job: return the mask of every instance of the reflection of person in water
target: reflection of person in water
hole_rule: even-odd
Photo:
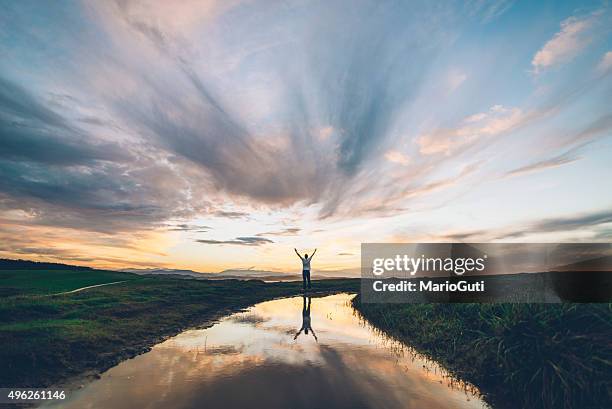
[[[306,289],[306,284],[308,281],[308,289],[312,288],[311,287],[310,268],[310,262],[316,253],[317,249],[315,249],[313,253],[310,257],[306,253],[303,258],[295,248],[294,247],[294,250],[298,256],[302,260],[303,268],[303,284],[304,292]]]
[[[310,315],[311,309],[311,297],[303,296],[303,304],[302,317],[303,321],[300,329],[294,337],[294,341],[301,334],[303,330],[305,334],[308,335],[309,330],[318,343],[318,339],[314,331],[311,326],[311,319]]]

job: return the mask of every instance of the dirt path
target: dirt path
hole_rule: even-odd
[[[50,294],[54,296],[57,295],[61,295],[70,294],[93,288],[98,287],[117,284],[129,281],[131,280],[122,280],[124,281],[119,281],[113,282],[94,285],[79,288],[74,290],[63,292],[52,294]]]

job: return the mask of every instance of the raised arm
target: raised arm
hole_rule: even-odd
[[[315,249],[311,256],[310,255],[310,259],[312,259],[316,253],[317,249],[315,247]]]
[[[297,249],[294,248],[295,253],[297,254],[299,258],[303,260],[303,258],[299,253],[297,250]]]

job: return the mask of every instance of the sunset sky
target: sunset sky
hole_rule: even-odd
[[[473,1],[469,2],[393,1],[125,1],[16,1],[0,4],[0,257],[52,261],[108,268],[185,268],[205,272],[251,268],[276,271],[296,271],[302,267],[292,249],[318,250],[313,270],[357,269],[361,242],[490,241],[541,242],[612,241],[612,11],[607,2]]]

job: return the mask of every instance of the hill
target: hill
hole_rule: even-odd
[[[83,266],[77,266],[59,263],[43,262],[37,262],[28,260],[16,259],[0,259],[0,270],[59,270],[82,271],[89,271],[93,270],[92,268]]]

